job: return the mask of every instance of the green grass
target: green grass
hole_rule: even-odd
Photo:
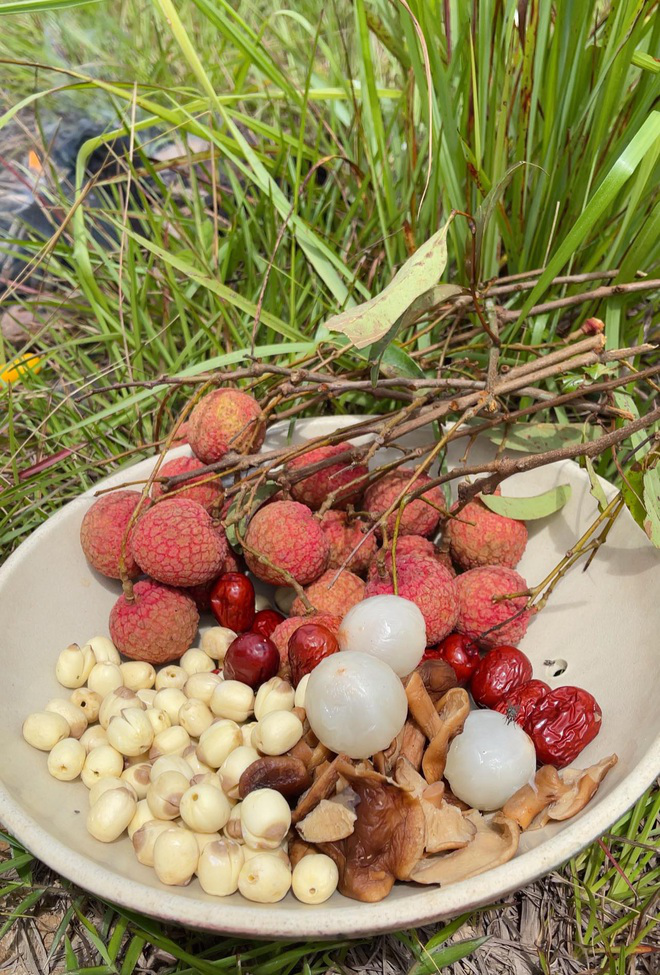
[[[410,252],[440,228],[453,208],[476,217],[475,261],[468,219],[458,216],[450,226],[445,281],[465,285],[546,268],[535,287],[503,297],[504,306],[516,311],[607,283],[657,277],[660,254],[660,123],[657,112],[660,21],[650,0],[529,2],[524,25],[518,22],[515,1],[410,0],[409,6],[387,0],[299,1],[289,9],[270,0],[177,2],[137,0],[76,6],[28,0],[0,20],[1,124],[23,150],[29,143],[20,125],[36,132],[59,111],[72,110],[98,119],[106,142],[115,132],[132,134],[136,147],[118,179],[100,181],[120,245],[101,249],[90,233],[98,223],[82,173],[91,144],[81,154],[73,208],[63,233],[44,248],[33,244],[33,267],[50,284],[41,294],[18,288],[10,301],[36,311],[40,329],[22,347],[0,342],[0,363],[28,350],[42,356],[41,371],[0,387],[0,549],[7,554],[61,505],[105,474],[153,452],[191,391],[177,387],[161,406],[162,390],[125,384],[151,381],[163,375],[187,377],[242,362],[248,349],[259,359],[293,362],[315,354],[336,354],[343,371],[364,367],[364,359],[322,330],[329,316],[384,289]],[[591,971],[623,972],[649,933],[650,917],[657,912],[658,869],[646,847],[657,843],[657,793],[650,792],[604,841],[621,873],[597,843],[572,863],[565,874],[573,892],[575,950]],[[102,921],[92,933],[81,920],[90,904],[79,891],[67,891],[68,919],[57,936],[64,945],[69,923],[91,942],[98,970],[130,975],[142,944],[165,944],[182,972],[235,967],[233,941],[211,945],[192,933],[182,940],[148,922],[100,908]],[[604,320],[610,349],[658,337],[658,294],[625,294],[509,321],[503,329],[499,366],[520,364],[594,313]],[[460,320],[432,312],[422,323],[403,329],[387,351],[386,369],[412,374],[444,369],[470,375],[486,366],[490,346],[473,313]],[[204,137],[212,150],[181,160],[191,192],[175,194],[139,139],[189,134]],[[323,971],[343,963],[345,949],[306,945],[307,959],[292,945],[254,956],[254,972]],[[4,888],[9,920],[39,907],[29,854],[17,851],[20,880]],[[632,380],[611,402],[634,415],[648,413],[658,388]],[[443,960],[443,936],[426,951],[408,935],[409,965],[432,972]],[[386,409],[386,404],[364,395],[333,401],[334,412]],[[618,269],[614,278],[562,285],[555,276]],[[545,392],[563,392],[583,375],[546,382]],[[562,406],[542,417],[560,424],[577,418]],[[620,477],[609,454],[596,467],[601,474]],[[626,476],[637,488],[642,478],[627,459]],[[639,436],[637,461],[651,445]],[[597,365],[586,378],[604,378],[605,368]],[[315,177],[320,163],[328,175],[322,185]],[[126,204],[128,183],[140,196]],[[651,361],[637,356],[633,369]]]

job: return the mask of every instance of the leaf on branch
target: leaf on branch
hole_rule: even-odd
[[[591,458],[587,456],[584,459],[591,486],[590,492],[597,502],[600,512],[604,511],[608,503],[602,486],[594,468]]]
[[[633,518],[640,527],[645,530],[646,511],[642,500],[644,492],[643,473],[641,470],[629,470],[625,472],[625,480],[621,487],[621,492],[625,503]]]
[[[505,427],[496,428],[486,434],[494,444],[505,444],[512,449],[528,453],[541,453],[550,450],[563,447],[570,443],[579,443],[589,439],[582,424],[565,424],[545,422],[531,424],[523,423],[509,425]]]
[[[529,521],[544,518],[558,511],[567,503],[571,496],[572,490],[570,484],[563,484],[553,488],[536,496],[525,498],[504,497],[500,495],[479,495],[480,499],[489,509],[497,514],[517,520]]]
[[[446,241],[450,218],[444,226],[418,249],[399,270],[390,284],[378,295],[361,304],[350,308],[330,318],[325,324],[326,329],[343,333],[359,349],[376,342],[388,333],[415,301],[436,284],[447,263],[447,246]]]
[[[646,533],[655,546],[660,548],[660,470],[657,466],[645,472],[643,476],[643,499],[647,517],[645,518],[643,526]]]
[[[226,537],[233,550],[241,554],[242,546],[238,536],[244,537],[249,518],[254,511],[265,501],[279,490],[279,485],[274,482],[268,482],[259,486],[255,491],[239,493],[230,506],[226,514],[226,521],[230,520],[237,514],[238,510],[244,507],[247,495],[252,501],[251,511],[245,513],[238,522],[234,522],[226,527]]]

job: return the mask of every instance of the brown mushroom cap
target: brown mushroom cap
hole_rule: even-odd
[[[323,798],[319,803],[296,827],[299,834],[306,843],[334,842],[345,838],[353,833],[355,821],[357,817],[356,813],[346,805]]]
[[[462,729],[470,709],[469,697],[465,689],[456,687],[448,691],[437,703],[437,716],[439,720],[439,727],[423,757],[422,769],[427,782],[431,783],[441,779],[445,768],[449,743]]]
[[[562,770],[559,775],[566,788],[563,795],[549,806],[547,811],[549,820],[561,821],[571,818],[584,808],[596,792],[607,773],[617,764],[618,756],[614,754],[583,770],[579,770],[570,768]]]
[[[319,844],[319,849],[334,859],[339,871],[339,892],[367,903],[382,900],[390,892],[395,880],[408,880],[411,871],[422,855],[424,847],[425,821],[420,801],[372,769],[366,767],[356,768],[342,761],[340,771],[360,799],[356,807],[357,816],[352,834],[339,842]]]
[[[527,829],[535,817],[548,806],[568,791],[568,787],[563,784],[556,769],[552,766],[543,766],[536,774],[533,783],[527,783],[523,786],[507,800],[502,809],[504,815],[516,821],[522,830]]]
[[[474,810],[464,815],[476,828],[476,832],[472,840],[463,848],[447,854],[423,858],[418,862],[410,875],[410,879],[423,884],[441,884],[446,885],[470,878],[508,861],[516,854],[519,841],[519,829],[516,823],[501,813],[496,813],[491,819],[486,819]]]

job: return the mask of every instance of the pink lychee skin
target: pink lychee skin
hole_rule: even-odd
[[[397,565],[401,557],[412,556],[432,558],[447,569],[453,577],[456,573],[449,555],[440,551],[435,544],[428,539],[417,535],[404,535],[397,539],[396,549]],[[387,579],[391,576],[392,562],[392,545],[386,551],[381,548],[372,560],[368,568],[367,581]]]
[[[157,581],[172,586],[191,586],[206,582],[218,575],[228,552],[228,546],[223,533],[216,531],[210,516],[203,506],[194,501],[186,499],[173,499],[154,505],[137,523],[131,537],[131,550],[136,562],[144,572]]]
[[[185,421],[180,424],[176,431],[172,440],[172,446],[182,445],[188,443],[188,437],[189,421]]]
[[[290,501],[279,501],[265,504],[251,518],[245,534],[245,559],[249,569],[261,580],[274,585],[289,585],[289,578],[277,569],[288,571],[300,585],[307,585],[319,577],[327,567],[329,555],[329,543],[317,520],[305,505]],[[259,555],[268,559],[276,568],[274,569],[260,560]]]
[[[343,617],[350,609],[364,598],[365,588],[365,582],[353,573],[347,570],[343,570],[338,573],[337,569],[331,568],[324,573],[315,582],[304,589],[305,593],[311,604],[317,612]],[[297,597],[290,608],[293,615],[304,615],[306,609],[301,599]]]
[[[193,643],[199,623],[199,615],[193,600],[184,592],[144,579],[133,586],[134,599],[130,603],[123,594],[114,605],[110,613],[109,628],[111,639],[122,654],[132,659],[145,660],[156,665],[179,659]]]
[[[219,460],[230,450],[245,454],[258,451],[263,443],[265,435],[265,424],[259,404],[251,395],[232,388],[220,388],[205,395],[195,407],[190,415],[187,433],[188,441],[195,455],[206,464]]]
[[[222,502],[224,491],[220,479],[204,480],[204,478],[194,478],[165,493],[161,482],[154,482],[151,493],[153,500],[162,497],[171,500],[175,498],[183,498],[195,501],[203,506],[208,510],[218,508]],[[198,470],[206,466],[197,459],[189,457],[181,457],[170,461],[161,466],[158,473],[159,477],[169,477]]]
[[[329,510],[321,517],[320,526],[330,545],[329,568],[345,568],[359,575],[365,573],[376,552],[376,541],[374,533],[367,534],[368,527],[363,521],[356,519],[349,522],[346,513],[342,511]]]
[[[493,597],[527,590],[527,584],[521,575],[512,569],[500,566],[477,567],[459,575],[456,580],[458,596],[459,611],[456,629],[477,642],[484,648],[491,648],[500,645],[517,645],[526,632],[532,613],[527,611],[515,616],[526,606],[527,596],[522,596],[512,600],[493,602]],[[505,625],[491,632],[492,628],[501,623]]]
[[[309,506],[313,510],[320,509],[330,494],[334,494],[333,508],[344,509],[350,504],[357,504],[364,490],[368,469],[366,465],[345,460],[324,468],[309,476],[292,484],[291,493],[294,499]],[[355,445],[348,443],[323,446],[311,450],[287,462],[284,471],[289,474],[325,459],[343,453]],[[357,478],[361,478],[356,485],[352,486]]]
[[[527,543],[528,533],[524,522],[499,515],[491,511],[478,500],[470,502],[458,513],[457,517],[449,520],[446,529],[446,536],[449,540],[451,556],[457,566],[464,570],[487,565],[500,565],[513,569],[521,559]]]
[[[436,644],[454,630],[458,616],[458,600],[455,580],[447,569],[433,558],[410,555],[397,559],[397,581],[398,595],[415,603],[423,614],[426,623],[427,645]],[[365,599],[374,595],[394,594],[394,587],[391,581],[373,580],[366,585]]]
[[[87,511],[81,523],[80,534],[81,545],[86,558],[93,568],[107,577],[117,579],[121,577],[119,566],[122,540],[127,525],[141,497],[140,492],[128,490],[119,490],[99,497]],[[140,569],[131,553],[130,542],[134,532],[132,528],[125,547],[125,563],[126,573],[129,578],[137,577],[140,573]],[[141,511],[145,512],[150,503],[146,498]]]
[[[305,616],[292,616],[280,623],[273,632],[270,638],[275,644],[279,652],[282,666],[288,667],[288,647],[289,639],[297,629],[303,625],[311,623],[324,626],[336,636],[341,622],[341,617],[327,614],[313,614]]]
[[[438,487],[432,487],[421,496],[406,505],[402,514],[399,527],[399,535],[415,534],[429,537],[435,530],[445,506],[444,496]],[[366,489],[362,506],[373,517],[380,517],[399,497],[403,493],[414,474],[413,469],[402,468],[385,475]],[[426,474],[419,474],[407,493],[422,487],[431,480]],[[387,520],[387,530],[389,535],[393,535],[398,514],[398,506]]]

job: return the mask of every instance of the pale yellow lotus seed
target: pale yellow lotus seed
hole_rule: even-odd
[[[303,734],[303,725],[299,718],[290,711],[275,711],[267,713],[253,733],[252,739],[257,748],[265,755],[276,756],[282,755],[290,749],[299,741]]]
[[[204,845],[201,849],[196,873],[201,886],[206,893],[216,896],[227,896],[236,892],[238,888],[238,878],[244,863],[243,851],[241,845],[235,840],[220,839]]]
[[[182,756],[189,765],[194,775],[199,775],[212,771],[210,767],[199,760],[196,752],[197,746],[195,742],[192,742],[190,746],[183,752]]]
[[[127,827],[127,832],[130,839],[132,839],[136,831],[140,828],[147,822],[153,820],[153,814],[146,799],[147,798],[137,801],[136,810],[134,815]]]
[[[124,769],[121,775],[121,779],[125,782],[129,783],[135,791],[138,800],[142,800],[146,798],[147,790],[151,780],[151,764],[142,762]]]
[[[86,752],[84,746],[80,744],[79,740],[73,737],[63,739],[54,745],[48,756],[47,764],[49,773],[55,778],[64,781],[71,781],[80,775],[86,758]]]
[[[167,712],[162,709],[149,706],[145,712],[154,732],[154,736],[172,726],[172,723]]]
[[[291,865],[287,850],[285,849],[286,841],[284,846],[282,845],[273,850],[266,851],[271,855],[278,858],[291,869]],[[262,849],[258,849],[242,843],[242,847],[244,854],[244,860],[246,862],[256,856],[263,854],[265,851]]]
[[[240,871],[238,879],[238,889],[243,896],[252,901],[260,903],[274,903],[282,900],[290,888],[291,884],[291,869],[283,863],[281,859],[268,853],[261,853],[244,864]]]
[[[143,702],[148,709],[152,707],[157,691],[153,688],[140,688],[136,693],[139,700]]]
[[[285,798],[277,791],[265,788],[253,791],[246,796],[241,805],[241,824],[244,841],[256,849],[273,850],[281,844],[291,825],[291,811]]]
[[[105,729],[99,725],[94,725],[85,731],[79,740],[84,747],[87,753],[101,745],[107,744],[107,733]]]
[[[176,771],[170,771],[162,773],[148,785],[146,799],[153,814],[153,818],[165,820],[172,820],[179,816],[179,808],[182,796],[189,789],[189,781],[187,777]]]
[[[72,644],[60,653],[56,665],[56,676],[59,683],[68,688],[75,688],[82,687],[86,682],[90,673],[96,662],[93,652],[89,646],[81,648],[76,644]]]
[[[221,664],[231,643],[236,639],[237,633],[228,628],[217,626],[211,628],[202,634],[200,645],[202,650],[210,657],[217,661]]]
[[[22,728],[22,735],[27,743],[40,750],[49,751],[60,741],[70,736],[70,728],[66,719],[61,715],[52,711],[41,711],[29,715],[24,722]]]
[[[149,758],[153,760],[163,755],[176,755],[181,756],[183,752],[191,743],[189,734],[184,728],[174,724],[172,727],[166,729],[155,736],[149,754]]]
[[[155,781],[160,775],[167,771],[176,771],[188,778],[188,781],[192,776],[193,772],[189,764],[183,756],[166,754],[156,759],[151,766],[151,782]]]
[[[179,664],[189,677],[197,673],[211,672],[216,666],[214,661],[202,650],[198,648],[189,648],[180,659]]]
[[[251,722],[247,722],[241,725],[242,740],[242,744],[249,747],[252,747],[252,734],[254,730],[258,726],[258,722],[253,721]]]
[[[185,886],[189,883],[197,867],[199,856],[198,844],[193,833],[186,829],[177,828],[176,830],[162,832],[156,839],[153,850],[153,866],[159,880],[164,884],[171,885]]]
[[[123,679],[124,685],[130,689],[135,691],[154,688],[156,676],[156,671],[152,664],[146,661],[131,660],[120,664],[120,669]]]
[[[204,833],[191,831],[196,838],[200,855],[207,845],[217,841],[221,841],[223,838],[221,834],[217,832],[213,833]]]
[[[226,719],[213,723],[200,737],[197,749],[197,755],[200,760],[211,768],[216,769],[220,767],[227,757],[233,750],[241,745],[242,735],[239,726],[232,720]]]
[[[259,612],[265,609],[271,609],[273,608],[269,598],[262,594],[255,594],[255,613]]]
[[[230,816],[228,822],[222,830],[223,835],[227,838],[235,839],[241,841],[243,840],[241,821],[241,812],[242,802],[238,802],[231,810]]]
[[[292,873],[292,890],[297,899],[307,904],[319,904],[329,899],[336,890],[339,878],[338,869],[334,861],[328,856],[324,854],[311,854],[303,857],[295,866]]]
[[[259,721],[267,714],[274,711],[291,711],[294,706],[295,693],[291,683],[276,676],[260,686],[257,692],[254,707],[255,718]]]
[[[209,784],[191,785],[183,795],[180,802],[179,813],[185,824],[192,830],[196,832],[217,832],[227,823],[232,808],[223,792]]]
[[[162,668],[157,672],[155,680],[155,688],[158,690],[169,688],[181,689],[185,684],[189,676],[183,668],[177,665],[172,664]]]
[[[64,698],[53,698],[47,704],[45,710],[60,714],[68,722],[70,729],[70,736],[74,738],[79,739],[86,729],[88,725],[87,718],[83,709]]]
[[[108,725],[107,732],[109,743],[125,756],[136,756],[143,755],[145,751],[151,747],[154,739],[154,735],[151,723],[145,711],[137,708],[125,708],[120,714],[113,717]]]
[[[98,663],[107,662],[113,663],[119,665],[121,659],[118,651],[114,644],[108,637],[102,636],[94,636],[87,643],[91,648]]]
[[[90,809],[87,818],[87,829],[94,838],[102,842],[111,842],[118,838],[128,826],[136,812],[137,803],[127,788],[117,788],[105,792],[94,804]]]
[[[240,777],[249,766],[260,757],[258,752],[253,747],[242,745],[232,751],[227,757],[218,770],[218,775],[223,790],[230,798],[238,799],[239,795],[238,789]]]
[[[285,586],[276,587],[274,597],[277,608],[286,616],[291,616],[291,608],[297,594],[293,588]]]
[[[153,857],[154,845],[159,835],[166,831],[180,829],[174,822],[152,819],[145,822],[139,829],[135,831],[132,837],[132,843],[138,861],[144,865],[149,866],[153,866],[154,862]]]
[[[120,776],[124,768],[123,756],[109,744],[97,746],[88,753],[81,774],[81,779],[88,789],[99,779],[108,776]]]
[[[239,723],[245,721],[253,711],[255,698],[253,690],[247,685],[235,680],[224,680],[216,687],[211,698],[210,707],[213,713],[218,717],[230,719]]]
[[[165,710],[169,717],[172,725],[179,724],[178,716],[180,709],[189,700],[179,687],[170,686],[158,690],[153,703],[153,707],[160,709]]]
[[[87,719],[88,725],[97,721],[99,716],[100,708],[103,699],[98,693],[90,690],[86,687],[79,687],[73,691],[69,698],[71,702],[82,709]]]
[[[87,683],[90,689],[95,691],[104,697],[116,688],[123,686],[123,678],[118,664],[107,661],[96,663],[90,672],[87,679]]]
[[[307,686],[308,685],[311,674],[305,674],[298,684],[295,693],[294,706],[298,708],[299,707],[304,709],[305,705],[305,698]]]
[[[188,699],[184,705],[180,708],[178,715],[178,721],[181,726],[185,728],[192,737],[199,738],[204,731],[214,722],[214,716],[206,704],[200,701],[193,699]]]
[[[208,706],[214,690],[222,681],[222,677],[218,674],[210,672],[204,672],[191,675],[183,688],[184,694],[190,699],[195,699],[201,701]]]
[[[111,719],[120,714],[125,708],[138,708],[145,710],[146,706],[141,702],[134,691],[122,685],[112,690],[105,695],[102,701],[99,712],[99,723],[107,730]]]
[[[91,787],[88,794],[89,805],[92,806],[104,793],[113,789],[122,788],[126,789],[137,800],[137,796],[131,784],[123,780],[121,776],[108,776],[103,778],[98,779]]]

